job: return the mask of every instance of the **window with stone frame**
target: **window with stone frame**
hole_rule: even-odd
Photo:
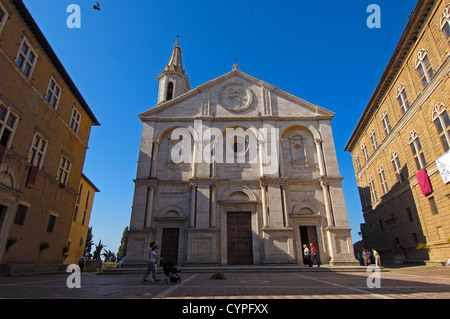
[[[427,52],[425,49],[421,49],[417,54],[416,59],[415,66],[419,73],[423,86],[424,88],[430,82],[433,77],[434,73],[429,60]]]
[[[402,114],[406,113],[406,112],[410,107],[410,103],[409,103],[405,88],[404,84],[403,83],[399,83],[397,87],[397,100],[401,108],[402,112]]]
[[[36,53],[27,40],[24,38],[20,47],[16,60],[16,64],[25,75],[28,78],[30,78],[36,64],[37,60],[37,55]]]
[[[0,102],[0,144],[7,149],[10,145],[16,129],[18,121],[18,116],[12,112],[10,108]]]
[[[42,166],[46,151],[48,142],[47,141],[42,135],[37,132],[36,132],[34,136],[30,152],[29,158],[29,162],[31,165],[36,167],[40,169]]]
[[[413,158],[414,158],[417,170],[418,171],[425,167],[426,166],[426,162],[422,147],[420,141],[419,137],[416,131],[415,130],[411,130],[409,136],[409,142],[411,150],[413,154]]]
[[[53,78],[52,76],[50,80],[45,99],[47,100],[52,107],[56,110],[60,99],[61,93],[61,89],[60,87]]]
[[[394,149],[391,154],[391,161],[393,165],[394,170],[396,174],[396,178],[399,183],[401,183],[404,181],[405,181],[404,173],[403,173],[401,165],[398,154],[397,153]]]
[[[0,35],[7,21],[8,17],[8,13],[6,9],[4,7],[0,1]]]
[[[441,30],[443,31],[450,45],[450,3],[444,7],[444,8],[441,14],[440,25]]]
[[[439,102],[435,104],[435,105],[432,111],[432,119],[438,132],[439,138],[444,149],[444,152],[447,152],[449,150],[450,140],[450,121],[448,113],[443,103]]]
[[[388,185],[384,171],[384,170],[382,166],[383,165],[379,165],[378,170],[378,172],[380,179],[384,195],[385,194],[387,194],[389,190]]]
[[[383,125],[384,130],[386,137],[391,131],[391,126],[390,124],[388,115],[386,110],[384,109],[381,114],[381,121]]]
[[[360,161],[360,159],[358,153],[356,153],[355,156],[355,160],[356,166],[358,171],[361,170],[361,166],[362,168]]]
[[[77,109],[75,106],[73,106],[71,118],[70,125],[71,129],[77,134],[80,126],[81,118],[81,114]]]
[[[63,155],[62,155],[60,159],[60,162],[57,175],[57,180],[58,180],[60,184],[65,185],[67,184],[70,171],[72,163],[68,158],[67,156]]]
[[[20,204],[19,204],[17,209],[14,221],[15,224],[20,225],[24,225],[26,216],[27,214],[28,207],[24,205]]]
[[[377,202],[378,200],[378,198],[376,190],[374,181],[372,176],[369,176],[369,184],[371,192],[372,199],[372,203]]]
[[[364,141],[362,144],[362,151],[366,162],[368,161],[369,157],[366,144],[365,143]]]
[[[378,146],[375,130],[372,128],[370,132],[370,136],[373,146],[375,152],[378,147]]]
[[[52,233],[54,230],[57,218],[57,216],[53,214],[51,214],[50,213],[48,222],[47,227],[47,232],[48,232]]]

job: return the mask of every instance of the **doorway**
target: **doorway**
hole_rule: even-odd
[[[179,228],[162,228],[161,251],[161,258],[175,266],[178,262],[178,256],[179,234]]]
[[[308,250],[309,249],[309,243],[313,243],[317,250],[319,251],[319,249],[317,237],[316,226],[299,226],[300,230],[301,248],[303,259],[303,263],[306,264],[305,257],[303,253],[303,246],[304,244],[308,246]]]
[[[227,261],[228,265],[252,265],[253,263],[252,231],[251,222],[251,212],[227,212]]]

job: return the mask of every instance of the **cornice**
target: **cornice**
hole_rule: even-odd
[[[385,69],[378,84],[373,93],[357,124],[344,149],[344,151],[352,152],[353,149],[359,137],[370,120],[385,95],[388,91],[397,75],[401,70],[408,56],[410,51],[414,46],[423,28],[428,20],[428,16],[436,2],[435,0],[419,0],[409,18],[407,24],[394,52]]]

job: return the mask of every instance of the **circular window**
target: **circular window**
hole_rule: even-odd
[[[234,142],[233,146],[232,144],[232,149],[235,154],[238,155],[242,155],[247,151],[248,147],[247,143],[243,144],[239,142]]]

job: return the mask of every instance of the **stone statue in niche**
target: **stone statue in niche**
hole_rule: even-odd
[[[293,166],[302,165],[307,166],[307,162],[305,145],[303,136],[297,133],[296,133],[289,135],[289,139],[291,146],[292,158],[292,162]]]

